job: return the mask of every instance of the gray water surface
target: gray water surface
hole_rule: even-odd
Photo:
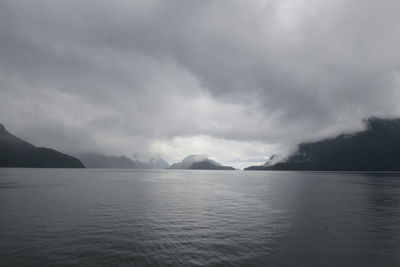
[[[0,169],[0,266],[386,266],[400,266],[400,174],[379,173],[276,172],[240,171],[111,170],[23,169]]]

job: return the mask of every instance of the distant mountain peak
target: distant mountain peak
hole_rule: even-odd
[[[97,153],[91,153],[81,153],[76,155],[85,165],[86,167],[91,168],[97,168],[120,169],[164,169],[169,167],[169,165],[166,161],[161,158],[153,158],[147,162],[145,162],[138,160],[134,160],[128,157],[124,156],[114,156],[104,155]]]
[[[149,168],[154,169],[165,169],[169,167],[170,166],[168,162],[166,162],[163,158],[159,157],[155,157],[150,159],[147,164],[148,164]]]
[[[5,132],[6,132],[6,130],[3,124],[0,123],[0,133]]]
[[[208,158],[207,156],[203,155],[190,155],[186,157],[180,162],[172,164],[169,168],[172,169],[194,169],[215,170],[234,170],[234,168],[229,166],[224,166],[221,164],[215,161]]]
[[[193,162],[205,160],[207,159],[207,156],[202,154],[193,154],[188,156],[187,156],[181,161],[186,162]]]

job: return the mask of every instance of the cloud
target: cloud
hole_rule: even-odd
[[[161,1],[156,0],[130,1],[122,0],[112,1],[44,0],[32,1],[14,0],[0,2],[0,104],[1,120],[17,134],[36,144],[45,145],[71,152],[89,150],[112,154],[161,154],[171,161],[191,153],[204,153],[225,163],[261,159],[275,153],[287,153],[297,142],[330,136],[343,131],[351,131],[361,128],[361,119],[370,116],[399,116],[400,68],[400,56],[397,51],[400,44],[400,19],[396,12],[400,7],[399,1],[350,0],[295,1],[291,0]]]

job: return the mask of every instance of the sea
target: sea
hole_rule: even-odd
[[[230,266],[287,266],[300,267],[327,266],[400,267],[400,173],[245,171],[148,170],[66,169],[44,169],[2,168],[0,172],[0,266]]]

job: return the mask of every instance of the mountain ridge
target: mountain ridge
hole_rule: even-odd
[[[203,170],[234,170],[236,169],[230,166],[224,166],[221,164],[213,160],[208,158],[204,155],[190,155],[186,157],[180,162],[172,164],[168,169],[182,169]]]
[[[164,169],[170,166],[166,161],[161,158],[151,158],[148,162],[144,162],[137,160],[133,160],[125,156],[111,156],[105,155],[98,153],[94,153],[81,153],[74,155],[78,158],[84,163],[87,168],[95,168],[104,169],[102,168],[111,169]]]
[[[44,147],[37,147],[8,132],[3,124],[0,124],[0,167],[21,167],[44,168],[85,168],[85,167],[80,160],[71,156],[53,149]]]
[[[400,119],[385,119],[374,117],[364,120],[365,130],[349,134],[342,134],[335,137],[313,142],[299,144],[297,150],[286,159],[270,166],[263,165],[259,166],[250,166],[244,170],[298,170],[321,171],[400,171]]]

